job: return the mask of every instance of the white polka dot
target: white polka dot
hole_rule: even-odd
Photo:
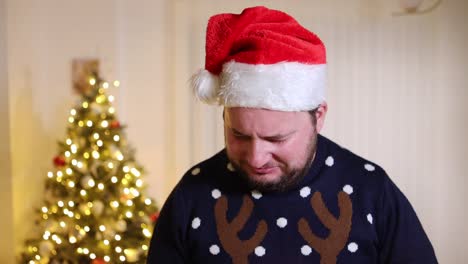
[[[220,248],[216,245],[212,245],[209,249],[210,253],[214,255],[218,255],[220,252]]]
[[[197,229],[199,226],[200,228],[201,222],[200,218],[197,217],[193,219],[192,222],[192,227],[193,229]]]
[[[367,214],[367,219],[370,224],[373,224],[373,218],[372,214],[368,213],[370,214]]]
[[[258,192],[260,191],[254,190],[251,192],[252,197],[256,199],[260,199],[262,197],[262,193]]]
[[[351,195],[353,192],[353,187],[349,185],[345,185],[343,188],[343,191],[349,195]]]
[[[236,171],[235,170],[234,166],[229,162],[227,165],[227,169],[232,172]]]
[[[260,257],[264,256],[266,252],[265,248],[261,246],[259,246],[255,248],[255,254]]]
[[[331,156],[330,156],[326,159],[325,164],[330,167],[334,165],[334,158]]]
[[[201,168],[196,167],[198,168],[194,168],[191,172],[192,176],[193,174],[194,176],[199,174],[201,170],[199,169]]]
[[[221,197],[221,193],[218,189],[214,189],[212,192],[212,197],[215,199],[217,199]]]
[[[305,256],[307,256],[311,254],[312,252],[312,248],[309,246],[307,245],[305,245],[301,247],[301,253]]]
[[[309,196],[311,192],[311,191],[310,187],[303,187],[300,191],[300,193],[301,197],[305,198]]]
[[[283,217],[279,218],[278,218],[276,222],[277,226],[281,228],[282,228],[286,227],[287,223],[287,219]]]
[[[351,253],[355,253],[358,249],[358,245],[355,243],[353,242],[347,245],[349,246],[347,247],[348,249]]]
[[[372,165],[367,163],[367,164],[364,165],[365,169],[368,171],[374,171],[375,170],[375,166]]]

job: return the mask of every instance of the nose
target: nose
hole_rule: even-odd
[[[261,168],[268,163],[268,162],[270,158],[270,152],[267,145],[263,142],[260,140],[252,140],[250,143],[246,152],[246,156],[245,158],[249,166],[253,168]]]

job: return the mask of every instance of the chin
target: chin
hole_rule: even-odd
[[[273,174],[270,175],[266,174],[261,175],[255,174],[250,174],[246,177],[248,177],[249,181],[253,182],[259,185],[272,185],[276,184],[280,182],[283,175]]]
[[[261,192],[282,192],[287,191],[295,187],[304,176],[308,168],[298,169],[284,170],[280,168],[277,168],[269,173],[262,174],[254,173],[242,166],[230,158],[231,163],[239,174],[241,180],[245,182],[249,189],[253,190],[257,190]]]
[[[285,189],[284,183],[285,181],[286,176],[284,175],[253,175],[241,174],[246,182],[250,189],[255,190],[262,192],[271,192],[284,191]]]
[[[275,172],[270,174],[255,174],[249,173],[239,168],[239,174],[247,184],[248,187],[253,190],[257,190],[261,192],[283,192],[288,191],[298,186],[299,183],[303,178],[307,172],[309,167],[307,166],[301,169],[295,169],[290,171],[286,173],[281,170]]]

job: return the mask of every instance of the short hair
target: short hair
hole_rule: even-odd
[[[317,122],[316,113],[318,109],[321,106],[319,105],[318,107],[312,110],[309,110],[308,112],[310,115],[313,126],[316,126]]]

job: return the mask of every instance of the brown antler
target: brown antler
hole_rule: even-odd
[[[246,194],[243,199],[243,203],[239,211],[239,214],[229,223],[226,216],[228,205],[227,198],[223,196],[219,198],[215,205],[215,216],[217,228],[217,232],[221,243],[226,252],[230,255],[234,264],[248,264],[248,255],[252,253],[255,249],[263,240],[267,232],[267,224],[263,219],[258,223],[257,228],[253,236],[247,240],[240,240],[237,235],[240,230],[242,230],[252,212],[254,206],[252,201]]]
[[[335,264],[338,254],[344,247],[348,239],[351,228],[352,212],[352,203],[349,195],[342,191],[338,195],[338,205],[340,210],[340,214],[338,219],[329,212],[324,203],[320,192],[315,192],[310,201],[312,207],[319,219],[330,231],[329,236],[325,239],[320,238],[312,232],[309,225],[305,219],[301,218],[298,223],[298,228],[299,232],[312,248],[314,248],[321,256],[321,264]]]

